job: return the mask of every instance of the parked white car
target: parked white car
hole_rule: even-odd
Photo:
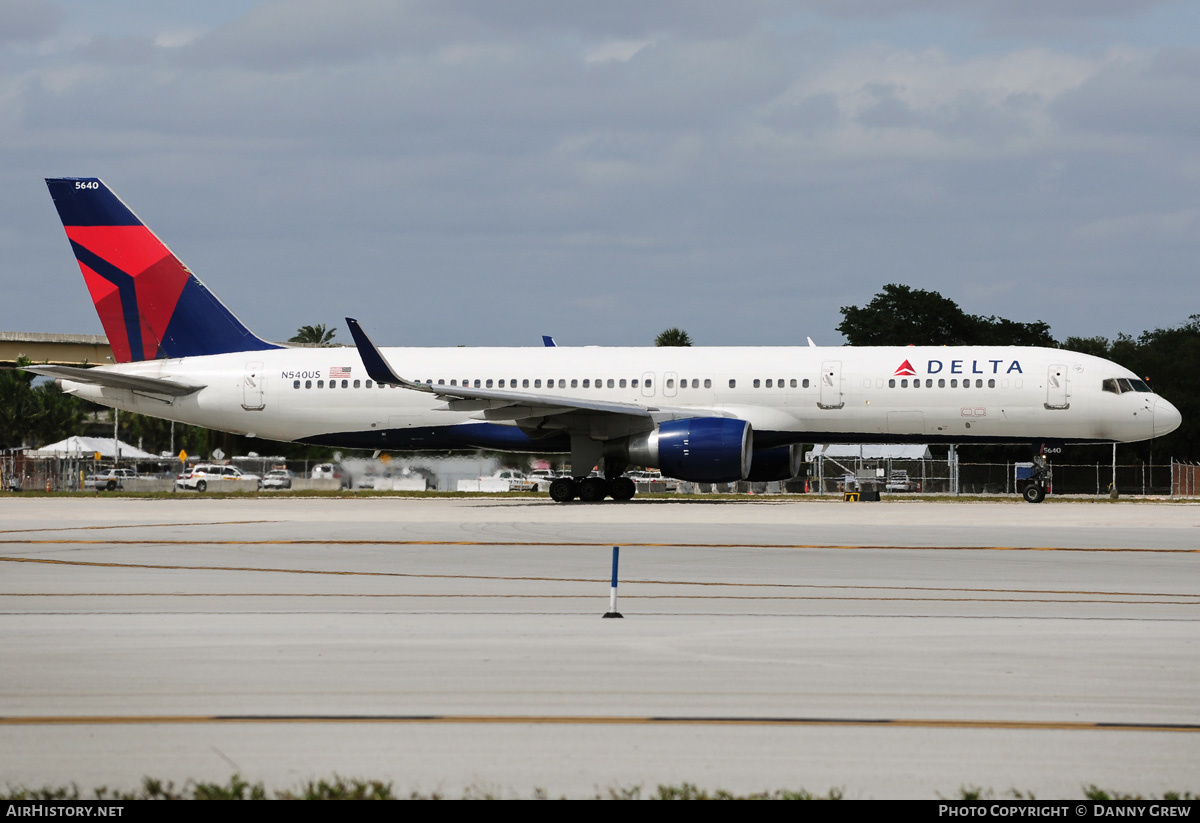
[[[339,488],[344,489],[349,489],[354,485],[352,476],[344,468],[341,464],[333,463],[323,463],[317,465],[311,470],[311,479],[333,479],[339,481]]]
[[[268,472],[264,477],[261,485],[263,489],[291,489],[294,475],[289,470],[283,469],[275,469]]]
[[[176,484],[177,488],[204,492],[210,489],[216,491],[249,491],[263,487],[261,479],[258,475],[244,473],[233,465],[199,464],[177,477]]]
[[[106,470],[85,478],[84,488],[110,491],[123,488],[124,482],[128,480],[134,480],[137,476],[134,469],[122,468]]]

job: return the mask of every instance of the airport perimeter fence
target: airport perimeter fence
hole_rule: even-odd
[[[900,477],[906,477],[913,491],[904,493],[894,488],[892,493],[933,494],[1019,494],[1025,483],[1018,476],[1018,462],[976,463],[959,462],[956,466],[945,459],[903,460],[895,459],[852,458],[826,461],[824,466],[813,465],[808,485],[811,492],[838,494],[850,488],[862,488],[872,484],[887,495],[889,479],[895,488]],[[1174,467],[1184,465],[1176,462],[1119,464],[1114,468],[1111,461],[1082,464],[1051,463],[1050,490],[1052,494],[1102,496],[1109,495],[1114,484],[1120,495],[1149,496],[1188,496],[1187,485],[1173,482]],[[1200,482],[1195,482],[1192,495],[1200,494]],[[957,491],[953,475],[957,467]],[[1193,480],[1200,481],[1200,471]]]
[[[1176,497],[1200,497],[1200,464],[1185,462],[1171,461],[1171,496]]]
[[[678,492],[697,494],[721,493],[772,494],[836,494],[874,484],[882,493],[894,495],[955,494],[954,466],[946,460],[882,460],[858,459],[804,466],[806,474],[787,482],[714,484],[678,483]],[[18,451],[0,452],[0,492],[33,491],[94,491],[83,484],[84,478],[111,467],[111,462],[77,458],[43,459],[27,458]],[[1115,468],[1115,486],[1121,496],[1145,496],[1200,497],[1200,464],[1172,461],[1165,463],[1119,464]],[[1109,496],[1114,474],[1112,463],[1097,462],[1088,464],[1052,464],[1051,493],[1061,495]],[[957,464],[957,494],[1019,494],[1023,484],[1017,477],[1017,463],[961,463]],[[122,483],[126,491],[173,491],[176,468],[140,471],[138,481]],[[911,491],[887,490],[886,484],[902,476],[908,479]],[[292,471],[303,472],[309,467],[299,460]],[[676,489],[663,483],[661,488],[646,488],[644,492]],[[258,466],[245,466],[251,472]]]

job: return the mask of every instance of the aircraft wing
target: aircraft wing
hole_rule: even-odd
[[[202,385],[188,384],[162,378],[128,374],[104,370],[66,366],[43,365],[21,367],[26,371],[46,376],[82,383],[86,383],[113,388],[151,393],[175,397],[189,395],[206,387]]]
[[[659,421],[695,416],[699,413],[709,416],[730,417],[728,413],[716,411],[650,406],[585,398],[497,389],[475,388],[464,386],[435,385],[408,380],[398,375],[355,319],[345,318],[369,376],[376,382],[428,393],[447,400],[446,410],[463,411],[482,411],[484,420],[524,420],[580,412],[616,415],[644,420],[648,429]]]

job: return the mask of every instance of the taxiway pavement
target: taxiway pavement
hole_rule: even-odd
[[[0,499],[0,776],[9,785],[137,786],[143,776],[226,781],[233,772],[279,789],[333,774],[389,781],[399,790],[460,796],[467,787],[505,796],[590,796],[614,789],[682,782],[737,791],[843,788],[849,797],[953,797],[962,785],[1035,793],[1038,798],[1079,797],[1086,783],[1125,792],[1195,791],[1200,758],[1200,506],[1174,503],[690,502],[559,505],[532,499],[292,498],[206,499],[190,496],[168,501],[101,497]],[[621,545],[620,620],[606,620],[612,545]]]

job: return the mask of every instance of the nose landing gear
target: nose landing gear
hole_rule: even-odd
[[[1022,497],[1025,502],[1032,503],[1042,503],[1046,496],[1047,484],[1051,476],[1049,462],[1043,454],[1037,454],[1032,459],[1033,469],[1027,483],[1022,490]]]

